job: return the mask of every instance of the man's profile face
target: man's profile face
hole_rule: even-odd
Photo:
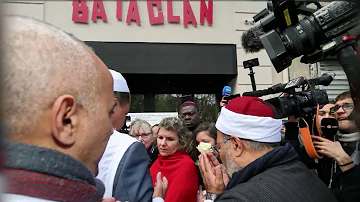
[[[81,162],[83,162],[96,176],[97,172],[98,164],[104,152],[108,141],[113,131],[112,123],[110,117],[113,112],[115,102],[113,92],[113,82],[112,77],[108,69],[102,61],[95,55],[97,63],[101,76],[99,84],[101,88],[98,93],[99,93],[99,97],[97,106],[97,110],[93,113],[84,113],[80,121],[82,122],[81,127],[75,130],[80,134],[77,134],[77,147],[78,157]]]
[[[356,130],[355,121],[353,120],[348,120],[349,115],[350,115],[354,108],[354,104],[352,99],[351,98],[347,98],[342,100],[337,101],[335,105],[340,108],[335,112],[335,116],[336,118],[339,122],[339,130],[350,132]]]
[[[225,167],[227,171],[227,174],[231,177],[233,174],[234,173],[238,171],[242,168],[239,164],[234,158],[234,156],[232,152],[234,151],[232,146],[230,145],[232,144],[229,136],[225,136],[221,131],[217,130],[216,149],[218,150],[220,159],[222,163]],[[240,157],[235,157],[238,158],[242,158]]]
[[[325,118],[334,118],[334,114],[331,112],[331,108],[335,106],[335,104],[328,104],[324,105],[321,109],[319,109],[318,119],[319,117],[319,121],[321,124],[322,119]]]
[[[185,106],[180,109],[179,116],[189,129],[190,128],[194,128],[199,124],[201,123],[201,115],[198,111],[195,106],[190,105],[186,105],[188,106]]]
[[[120,130],[123,126],[125,122],[126,116],[129,113],[130,109],[131,99],[130,102],[123,106],[120,106],[118,100],[117,103],[116,101],[117,105],[115,108],[114,113],[111,118],[112,118],[113,127],[117,130]]]

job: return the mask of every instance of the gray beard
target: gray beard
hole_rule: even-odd
[[[234,161],[233,160],[229,151],[227,143],[226,144],[225,153],[226,163],[225,168],[226,166],[226,170],[230,178],[231,178],[234,173],[239,171],[243,168],[241,166],[237,165],[238,164]]]

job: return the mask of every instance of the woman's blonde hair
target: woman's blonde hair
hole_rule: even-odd
[[[134,119],[136,120],[132,121],[129,127],[129,135],[134,135],[132,134],[134,130],[135,129],[139,130],[140,128],[143,129],[144,132],[149,132],[151,136],[152,134],[152,128],[150,124],[145,120],[141,119]]]
[[[159,132],[160,130],[160,129],[164,129],[168,131],[176,132],[179,138],[179,148],[178,150],[182,151],[186,151],[186,149],[191,148],[192,142],[191,138],[192,134],[187,128],[185,125],[179,118],[175,117],[171,117],[167,118],[164,118],[159,124]],[[158,135],[159,134],[156,134],[156,140]]]

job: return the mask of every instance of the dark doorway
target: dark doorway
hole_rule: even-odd
[[[160,94],[214,94],[218,100],[221,95],[222,88],[235,78],[237,74],[236,44],[190,44],[168,43],[141,43],[119,42],[85,42],[94,49],[96,53],[104,62],[109,68],[117,71],[123,74],[127,81],[132,94],[140,95],[140,97],[136,102],[141,103],[143,107],[138,107],[138,111],[142,108],[144,112],[156,111],[156,97]]]

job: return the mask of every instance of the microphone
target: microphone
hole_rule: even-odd
[[[229,101],[225,98],[227,98],[232,95],[232,88],[229,86],[224,86],[224,87],[222,91],[222,96],[223,96],[221,101],[220,103],[220,107],[221,107],[225,106],[228,102]]]
[[[222,96],[230,96],[232,93],[232,88],[229,86],[224,86],[223,90],[222,91]]]
[[[260,39],[260,36],[266,33],[263,30],[261,25],[259,25],[254,27],[253,27],[243,33],[241,37],[242,45],[246,53],[254,53],[258,52],[263,49],[264,49],[264,47]]]

